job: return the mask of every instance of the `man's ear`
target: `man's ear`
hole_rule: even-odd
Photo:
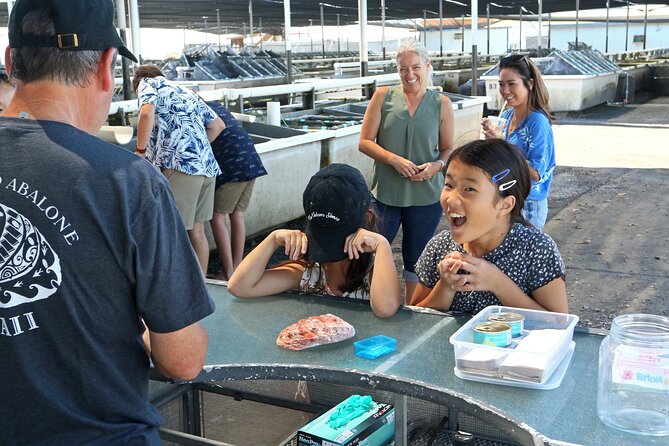
[[[116,60],[116,49],[112,48],[108,48],[103,51],[97,65],[97,70],[96,75],[104,91],[109,91],[114,89],[115,85],[114,81],[115,81],[113,73],[114,69],[112,65]]]
[[[516,202],[516,197],[512,195],[503,197],[499,200],[496,206],[501,215],[505,215],[509,213],[514,209]]]
[[[5,68],[8,75],[11,75],[11,50],[9,46],[7,46],[5,52]]]

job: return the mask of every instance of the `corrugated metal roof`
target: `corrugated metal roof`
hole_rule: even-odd
[[[204,30],[204,16],[207,16],[207,31],[214,33],[238,32],[245,26],[249,25],[249,0],[138,0],[141,27],[181,28],[186,27],[198,30]],[[439,7],[438,0],[386,0],[386,19],[422,18],[424,9],[432,22]],[[283,2],[279,0],[252,0],[254,27],[257,31],[262,21],[262,30],[266,32],[279,33],[283,26]],[[355,23],[358,19],[358,0],[331,0],[324,4],[324,20],[326,25],[336,25],[338,13],[341,25]],[[320,25],[320,3],[313,0],[291,0],[291,21],[293,26]],[[537,13],[537,0],[512,0],[508,1],[490,2],[490,12],[493,17],[518,15],[522,6],[524,17]],[[463,15],[469,15],[471,11],[470,1],[462,0],[443,0],[443,17],[457,20]],[[561,0],[543,0],[543,13],[574,10],[576,2]],[[380,0],[368,0],[368,21],[381,21]],[[580,9],[585,10],[606,7],[606,0],[580,0]],[[478,1],[478,17],[485,17],[487,1]],[[7,8],[3,6],[0,9],[0,27],[7,23]],[[635,0],[634,4],[667,4],[657,0]],[[610,3],[614,6],[624,5],[624,1],[615,0]],[[221,23],[221,30],[217,26],[217,8]]]

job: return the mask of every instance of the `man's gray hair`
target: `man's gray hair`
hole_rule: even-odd
[[[429,64],[430,60],[429,54],[425,46],[420,42],[413,39],[408,39],[401,42],[396,53],[396,64],[399,69],[399,60],[402,55],[406,53],[413,52],[420,56],[422,63],[428,65],[428,68],[426,82],[426,86],[428,87],[433,85],[432,75],[433,71],[433,67]]]
[[[22,48],[11,48],[10,52],[11,62],[11,77],[17,80],[26,83],[44,80],[58,81],[70,86],[86,87],[91,83],[91,76],[95,71],[102,52],[95,50],[85,50],[81,51],[63,50],[53,47],[24,47]],[[39,35],[55,35],[55,29],[50,9],[42,8],[26,14],[21,24],[23,33]]]

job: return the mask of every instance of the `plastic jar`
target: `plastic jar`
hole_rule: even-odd
[[[614,428],[637,434],[661,436],[669,435],[669,317],[643,314],[630,314],[617,317],[613,320],[609,334],[601,343],[599,354],[599,371],[597,405],[597,413],[602,422]]]

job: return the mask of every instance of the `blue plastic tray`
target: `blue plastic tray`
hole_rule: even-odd
[[[369,359],[375,359],[381,356],[394,352],[396,349],[396,339],[382,335],[378,335],[354,343],[354,349],[357,356]]]

